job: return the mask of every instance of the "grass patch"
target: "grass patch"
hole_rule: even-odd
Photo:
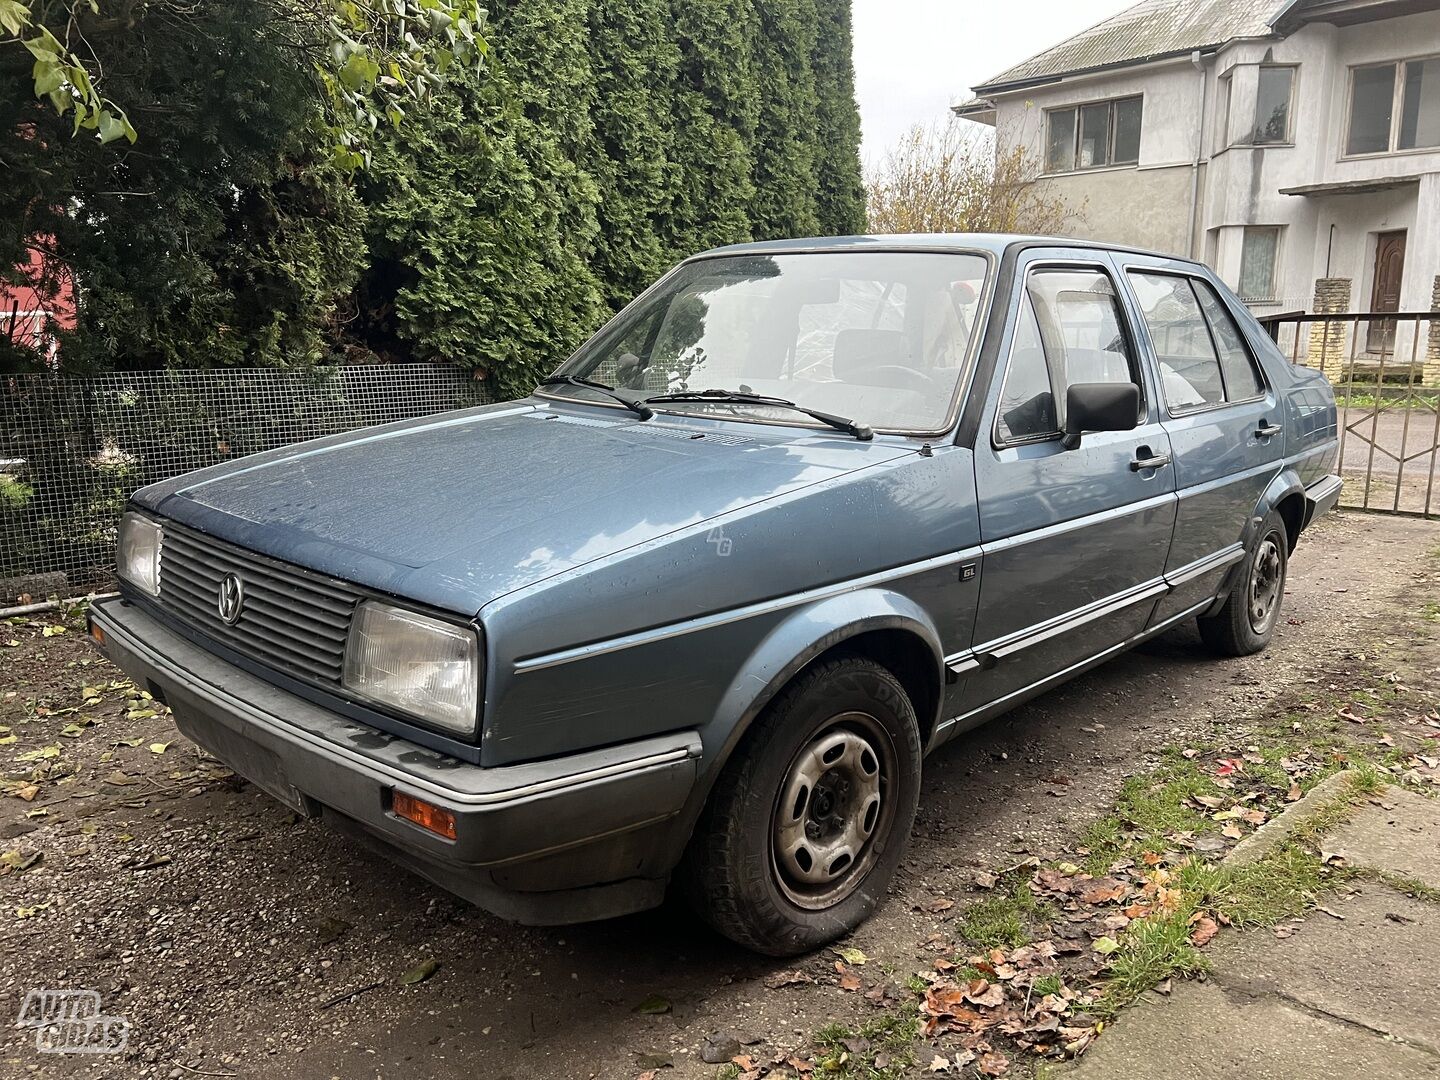
[[[958,928],[960,935],[981,948],[1017,948],[1034,940],[1034,926],[1057,915],[1049,905],[1038,902],[1030,889],[1028,875],[999,883],[1007,888],[966,908],[960,918]]]
[[[1142,919],[1132,923],[1121,939],[1121,950],[1114,954],[1107,983],[1095,1011],[1102,1016],[1111,1015],[1166,979],[1178,975],[1190,975],[1209,970],[1209,961],[1189,940],[1191,929],[1186,911],[1168,916]]]
[[[897,1080],[915,1063],[914,1046],[919,1034],[920,1021],[918,1015],[902,1015],[891,1013],[870,1020],[855,1030],[836,1023],[828,1025],[816,1033],[814,1041],[819,1051],[815,1074],[847,1080]]]
[[[1209,959],[1190,941],[1196,918],[1208,913],[1238,927],[1269,926],[1309,910],[1324,894],[1357,875],[1357,871],[1325,865],[1314,848],[1320,837],[1351,816],[1356,800],[1383,789],[1384,781],[1374,767],[1364,763],[1353,770],[1344,792],[1312,818],[1292,839],[1252,865],[1211,864],[1192,857],[1170,869],[1166,887],[1175,891],[1169,911],[1135,920],[1117,937],[1119,948],[1112,955],[1106,983],[1094,1010],[1098,1016],[1110,1017],[1148,990],[1170,977],[1194,975],[1209,969]],[[1148,821],[1170,824],[1178,811],[1154,776],[1143,778],[1145,797],[1132,799],[1129,806],[1157,815]],[[1429,891],[1440,901],[1440,890]]]
[[[1405,875],[1384,871],[1378,873],[1379,879],[1389,887],[1412,897],[1431,903],[1440,904],[1440,890],[1418,879]]]

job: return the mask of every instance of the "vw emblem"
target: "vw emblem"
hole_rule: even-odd
[[[234,625],[240,617],[244,603],[244,588],[241,580],[235,573],[226,573],[220,580],[217,607],[219,616],[226,624]]]

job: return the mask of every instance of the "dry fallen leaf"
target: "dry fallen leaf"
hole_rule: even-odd
[[[1085,882],[1076,888],[1075,895],[1085,904],[1100,904],[1121,899],[1130,889],[1126,883],[1114,878],[1104,877]]]
[[[815,981],[813,977],[801,970],[780,971],[765,980],[765,986],[770,989],[778,989],[791,986],[811,984]]]
[[[1218,926],[1214,919],[1203,915],[1194,921],[1194,928],[1190,936],[1190,942],[1197,947],[1204,947],[1218,932]]]
[[[997,1051],[992,1051],[981,1056],[974,1066],[981,1075],[993,1077],[1003,1076],[1008,1070],[1010,1065],[1009,1059],[1003,1054]]]

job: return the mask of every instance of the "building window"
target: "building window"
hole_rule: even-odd
[[[1347,155],[1363,155],[1440,147],[1440,56],[1357,68],[1352,71],[1349,126],[1345,151]]]
[[[1219,153],[1230,145],[1229,133],[1231,124],[1232,86],[1232,75],[1228,72],[1218,79],[1218,98],[1216,112],[1217,129],[1214,144],[1214,152]]]
[[[1138,163],[1143,105],[1142,97],[1136,96],[1074,107],[1052,110],[1047,113],[1046,172],[1056,173],[1108,166]]]
[[[1259,226],[1244,228],[1238,292],[1244,301],[1264,301],[1274,299],[1276,291],[1275,281],[1280,232],[1280,227]]]
[[[1400,128],[1398,146],[1401,150],[1440,147],[1440,57],[1412,61],[1405,63],[1401,95]]]
[[[1257,145],[1290,143],[1290,126],[1295,68],[1288,66],[1260,66],[1258,74],[1258,80],[1254,128],[1251,137],[1251,142]]]

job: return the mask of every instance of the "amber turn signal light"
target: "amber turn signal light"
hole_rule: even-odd
[[[456,838],[455,818],[452,812],[397,790],[392,792],[391,808],[395,814],[427,830],[452,840]]]

